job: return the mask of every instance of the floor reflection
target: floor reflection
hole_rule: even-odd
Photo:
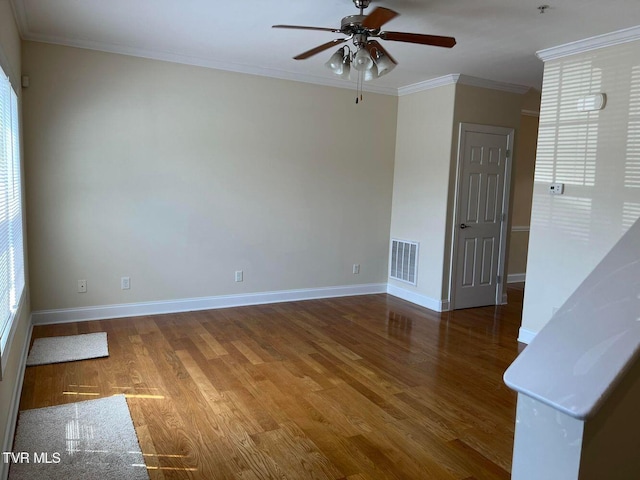
[[[92,440],[94,437],[94,432],[93,425],[89,424],[82,424],[79,419],[78,408],[76,405],[75,413],[75,417],[68,421],[67,422],[65,428],[66,434],[65,438],[66,442],[66,450],[69,455],[72,456],[81,451],[80,446],[86,440]]]
[[[413,324],[413,322],[411,318],[392,311],[389,311],[387,319],[387,332],[390,337],[400,339],[410,344],[411,342],[411,335]]]

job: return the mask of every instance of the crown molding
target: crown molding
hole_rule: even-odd
[[[550,48],[544,49],[535,53],[544,62],[561,58],[572,55],[583,53],[602,48],[640,40],[640,26],[628,28],[600,35]]]
[[[523,94],[529,91],[530,87],[526,86],[491,80],[460,74],[450,74],[414,84],[404,87],[398,88],[398,96],[402,96],[448,85],[454,84],[458,84],[483,88],[496,90],[519,94]]]
[[[10,0],[14,13],[19,32],[23,40],[59,45],[150,59],[233,72],[267,77],[346,89],[354,89],[354,82],[337,78],[303,74],[227,62],[221,62],[210,59],[167,52],[127,47],[122,45],[108,43],[79,40],[71,40],[59,37],[34,34],[30,31],[27,14],[23,1]],[[361,88],[366,92],[394,96],[398,95],[397,88],[365,83]]]
[[[204,58],[138,48],[133,48],[115,44],[96,42],[62,39],[56,37],[30,34],[24,34],[24,40],[65,46],[150,59],[232,72],[307,83],[324,86],[348,89],[354,89],[355,82],[336,78],[296,73],[286,71],[226,62],[221,62]],[[397,96],[397,89],[373,84],[365,84],[362,89],[366,92],[393,96]]]
[[[35,34],[30,31],[28,18],[23,1],[15,0],[9,0],[13,7],[14,13],[20,34],[23,40],[59,45],[175,63],[227,71],[306,83],[337,88],[354,89],[354,82],[340,79],[336,77],[311,75],[228,62],[221,62],[211,59],[168,52],[128,47],[123,45],[82,40],[72,40],[60,37]],[[529,87],[459,74],[450,74],[399,88],[391,87],[373,83],[363,83],[363,91],[371,93],[394,96],[402,96],[452,84],[460,84],[520,94],[527,93]]]
[[[23,39],[25,40],[124,55],[233,72],[300,82],[324,86],[348,89],[354,89],[354,82],[337,78],[295,73],[286,71],[213,60],[199,57],[128,47],[120,45],[106,43],[63,39],[56,37],[23,33]],[[509,92],[520,94],[526,93],[530,87],[491,80],[459,74],[450,74],[400,88],[381,86],[377,84],[365,83],[362,88],[366,92],[394,96],[402,96],[452,84],[459,84]]]
[[[62,39],[51,36],[28,34],[23,34],[24,40],[131,56],[232,72],[300,82],[324,86],[347,89],[354,89],[354,82],[337,78],[295,73],[286,71],[213,60],[199,57],[128,47],[120,45],[107,43]],[[402,96],[448,85],[459,84],[520,94],[526,93],[531,87],[458,74],[449,74],[443,76],[399,88],[383,86],[377,84],[365,83],[362,87],[364,92],[395,96]]]
[[[21,36],[24,40],[63,46],[149,59],[239,73],[306,83],[328,87],[354,89],[354,82],[331,77],[304,74],[227,62],[220,62],[206,58],[185,55],[144,49],[127,47],[122,45],[71,39],[63,39],[26,33]],[[444,86],[458,84],[503,91],[522,95],[528,91],[530,87],[465,75],[457,74],[450,74],[398,88],[382,86],[377,84],[365,83],[361,89],[366,92],[400,97],[406,95]]]
[[[16,22],[20,35],[24,40],[24,35],[29,32],[28,18],[26,13],[26,9],[24,5],[24,1],[10,0],[9,2],[13,10]]]
[[[496,90],[501,91],[523,95],[530,90],[529,86],[508,83],[491,80],[460,74],[457,83],[464,85]]]
[[[457,83],[459,75],[455,74],[450,74],[421,82],[398,88],[397,91],[398,96],[402,96],[420,92],[440,87]]]

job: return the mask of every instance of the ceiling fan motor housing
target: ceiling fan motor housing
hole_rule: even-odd
[[[364,30],[364,27],[362,27],[362,23],[366,16],[364,15],[350,15],[343,18],[341,22],[341,31],[346,34],[361,33],[357,30]]]
[[[369,5],[371,1],[372,0],[353,0],[353,2],[357,8],[362,9],[367,8]]]

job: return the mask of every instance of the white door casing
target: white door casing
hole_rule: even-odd
[[[461,123],[460,129],[453,229],[450,286],[450,305],[455,309],[501,304],[505,277],[504,267],[506,254],[506,220],[508,216],[509,191],[514,129]]]

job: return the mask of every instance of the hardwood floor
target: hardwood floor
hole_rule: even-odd
[[[515,394],[504,386],[501,375],[517,354],[523,287],[509,287],[509,305],[456,311],[438,314],[384,294],[155,316],[34,327],[33,338],[104,331],[108,333],[110,358],[26,368],[20,410],[72,402],[125,393],[151,479],[195,478],[200,479],[447,479],[482,480],[509,479],[515,414]]]

